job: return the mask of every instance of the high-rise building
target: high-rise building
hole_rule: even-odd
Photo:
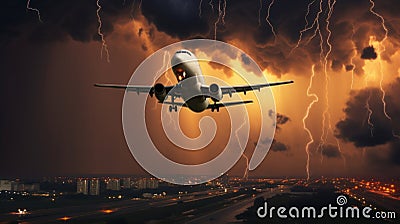
[[[17,191],[36,192],[40,191],[40,184],[38,183],[24,183],[13,181],[4,180],[0,180],[0,191],[2,190]]]
[[[129,178],[123,178],[122,181],[122,185],[121,187],[125,189],[130,189],[131,187],[131,178],[127,177]]]
[[[158,180],[154,178],[141,178],[143,179],[139,179],[137,183],[137,188],[140,189],[154,189],[158,188]]]
[[[81,193],[85,195],[89,195],[88,194],[89,181],[86,179],[78,179],[77,182],[77,192],[78,194]]]
[[[28,184],[24,183],[26,184],[19,184],[19,188],[18,191],[37,192],[40,191],[40,184],[38,183],[32,183]]]
[[[147,184],[147,188],[152,189],[157,189],[159,184],[158,180],[154,178],[150,178],[149,180],[148,178]]]
[[[99,195],[100,193],[100,183],[99,179],[91,179],[90,181],[89,194],[92,195]]]
[[[11,191],[12,189],[12,181],[6,180],[0,180],[0,191],[4,190],[7,191]]]
[[[119,191],[121,189],[120,184],[120,180],[118,179],[110,179],[106,181],[106,189],[109,190]]]

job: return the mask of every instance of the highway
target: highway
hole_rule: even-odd
[[[226,206],[212,212],[203,214],[193,218],[185,223],[189,224],[208,223],[232,223],[238,221],[235,216],[242,213],[249,207],[253,206],[256,197],[264,197],[265,200],[272,197],[279,193],[289,192],[288,188],[281,189],[275,188],[264,190],[264,191],[256,196],[248,198],[244,197],[235,199],[230,203],[226,204]]]
[[[84,220],[100,220],[112,216],[121,216],[144,210],[163,208],[176,205],[181,202],[184,203],[200,201],[223,195],[225,193],[219,189],[217,190],[210,190],[202,192],[195,192],[183,195],[179,197],[177,196],[170,196],[161,198],[132,200],[128,199],[96,204],[88,204],[76,206],[71,206],[59,208],[42,209],[30,211],[25,215],[20,215],[13,213],[6,213],[0,214],[0,223],[7,221],[7,222],[19,220],[25,223],[54,223],[71,220],[71,221]]]

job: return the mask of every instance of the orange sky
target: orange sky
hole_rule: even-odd
[[[175,8],[166,1],[156,6],[144,2],[140,7],[134,3],[131,7],[104,5],[100,14],[104,23],[102,28],[110,56],[110,63],[101,54],[102,44],[98,35],[98,23],[95,7],[71,8],[72,12],[58,13],[58,7],[40,5],[43,23],[38,22],[36,15],[30,12],[17,17],[13,13],[9,16],[10,24],[5,24],[3,43],[4,49],[1,55],[3,75],[1,85],[3,103],[7,105],[1,122],[4,153],[0,167],[4,174],[67,174],[87,173],[92,174],[145,174],[133,158],[125,142],[121,121],[121,109],[124,92],[92,88],[93,83],[114,83],[127,84],[134,71],[146,57],[163,47],[181,40],[197,38],[216,38],[240,48],[258,63],[268,81],[295,80],[293,85],[272,88],[277,113],[290,119],[276,131],[275,139],[282,147],[270,151],[263,162],[250,176],[294,176],[307,177],[307,143],[309,143],[309,177],[328,176],[381,175],[396,176],[400,170],[398,136],[400,132],[399,108],[400,100],[398,96],[400,71],[399,30],[399,4],[388,1],[377,3],[371,12],[371,0],[336,2],[330,21],[328,10],[322,11],[319,31],[314,26],[304,33],[299,43],[299,32],[305,24],[307,3],[282,1],[272,7],[270,21],[276,33],[275,37],[266,20],[266,8],[257,1],[236,2],[228,3],[224,14],[220,14],[204,2],[202,14],[198,15],[198,4],[191,2],[184,3],[186,10],[177,15]],[[224,132],[227,117],[223,109],[219,114],[208,112],[196,114],[183,110],[180,117],[183,131],[190,137],[197,137],[200,129],[191,130],[205,114],[214,117],[218,127],[217,139],[201,152],[178,152],[162,146],[162,154],[179,162],[200,163],[217,156],[228,133]],[[159,128],[160,104],[154,108],[155,98],[149,98],[147,108],[149,115],[147,121],[153,129],[151,133],[156,144],[164,146],[169,144]],[[236,73],[201,62],[203,73],[221,78],[231,85],[244,84]],[[250,158],[259,129],[257,104],[246,106],[251,116],[250,123],[251,131],[245,154]],[[242,157],[229,173],[241,177],[245,172],[246,160]],[[240,73],[252,77],[238,62],[240,57],[227,61]],[[363,59],[362,55],[367,46],[372,46],[377,55],[376,59]],[[311,27],[319,7],[316,0],[307,19]],[[158,81],[173,85],[175,81],[171,71]],[[12,170],[15,153],[23,155],[17,165],[22,169]],[[88,9],[89,14],[68,17],[64,14],[80,13],[79,9]],[[189,18],[196,26],[190,26],[180,16]],[[254,99],[253,94],[241,95],[245,99]],[[329,1],[321,1],[324,8]]]

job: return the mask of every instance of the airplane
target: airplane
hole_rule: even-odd
[[[207,109],[211,109],[213,113],[215,109],[218,113],[220,107],[226,107],[235,105],[252,103],[254,101],[250,100],[231,102],[219,103],[226,94],[232,97],[232,93],[238,93],[243,92],[246,96],[246,92],[256,90],[260,90],[262,88],[281,85],[295,83],[291,80],[271,83],[267,83],[252,85],[230,86],[219,86],[218,84],[214,83],[209,86],[205,84],[204,77],[196,56],[188,50],[183,49],[175,52],[171,60],[172,70],[178,82],[176,85],[168,86],[158,83],[153,86],[125,85],[117,84],[95,84],[96,87],[102,87],[122,89],[137,92],[137,94],[146,93],[152,97],[155,96],[159,103],[169,104],[169,112],[173,111],[177,112],[177,107],[187,107],[192,111],[198,113],[202,112]],[[175,98],[182,98],[185,102],[176,102]],[[169,95],[171,97],[171,101],[166,101]],[[207,99],[211,97],[212,103]]]

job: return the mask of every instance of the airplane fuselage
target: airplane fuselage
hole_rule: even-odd
[[[107,84],[95,84],[95,86],[100,87],[123,89],[134,92],[138,94],[143,93],[148,93],[151,97],[155,96],[159,103],[169,104],[169,112],[177,111],[178,106],[183,107],[188,107],[191,111],[199,113],[209,108],[213,113],[215,109],[218,113],[220,107],[225,107],[253,103],[252,100],[237,101],[220,103],[224,95],[229,95],[231,98],[233,93],[245,93],[249,91],[259,90],[262,88],[293,83],[293,80],[271,83],[265,83],[249,85],[229,86],[220,86],[216,83],[208,85],[205,84],[205,78],[202,73],[202,71],[197,58],[194,54],[187,50],[181,49],[183,50],[176,51],[171,60],[171,64],[172,70],[178,82],[178,84],[170,86],[165,86],[161,83],[157,83],[153,86],[135,85]],[[184,103],[174,101],[179,97],[183,99]],[[170,97],[171,101],[165,100]],[[210,99],[214,102],[210,103],[209,99]]]
[[[200,66],[196,57],[194,54],[187,50],[179,50],[172,56],[171,63],[172,69],[178,82],[181,86],[181,95],[186,104],[192,111],[197,112],[201,112],[205,110],[209,106],[209,102],[202,92],[201,87],[205,82]],[[185,80],[185,82],[181,81]]]

